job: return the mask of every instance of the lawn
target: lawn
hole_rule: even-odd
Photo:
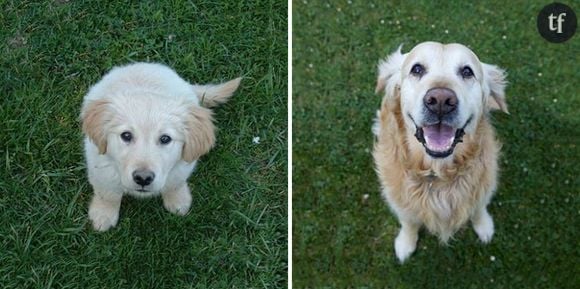
[[[580,288],[580,196],[579,162],[580,158],[580,92],[578,87],[580,42],[578,34],[566,43],[552,44],[544,40],[536,30],[536,17],[545,1],[424,1],[299,1],[293,1],[293,285],[297,288]],[[394,255],[393,242],[400,226],[380,197],[378,180],[373,168],[371,124],[382,97],[374,94],[377,63],[403,43],[405,52],[417,44],[428,40],[463,43],[472,48],[484,62],[496,64],[508,70],[507,100],[511,114],[494,113],[492,118],[503,146],[500,162],[501,178],[497,193],[489,208],[496,225],[496,233],[490,245],[481,245],[470,226],[460,231],[448,246],[440,245],[437,238],[422,231],[416,253],[402,266]]]
[[[135,1],[125,4],[119,1],[9,1],[1,1],[0,29],[0,158],[0,288],[281,288],[286,286],[287,244],[287,1]],[[216,110],[218,133],[217,147],[201,159],[189,182],[194,200],[190,214],[180,218],[165,211],[160,198],[141,200],[126,197],[122,204],[120,221],[117,227],[105,233],[94,233],[87,217],[88,204],[92,194],[85,171],[79,115],[82,99],[88,88],[113,66],[137,61],[161,62],[171,66],[183,77],[197,83],[216,82],[244,76],[241,87],[230,102]]]

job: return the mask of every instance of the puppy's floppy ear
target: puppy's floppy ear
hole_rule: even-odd
[[[242,78],[240,77],[224,83],[216,84],[196,85],[198,84],[192,85],[194,91],[200,100],[202,106],[207,107],[214,107],[220,104],[227,102],[229,99],[237,89],[240,83]]]
[[[185,140],[182,153],[183,160],[190,163],[196,160],[211,149],[215,143],[215,127],[213,123],[212,112],[211,110],[197,106],[191,106],[185,120]]]
[[[81,113],[82,127],[83,131],[98,148],[100,154],[105,154],[107,147],[107,136],[105,130],[105,125],[111,118],[110,114],[109,101],[101,99],[89,102],[83,109]]]
[[[380,61],[378,68],[379,73],[377,83],[375,90],[377,94],[383,91],[385,91],[386,96],[393,97],[396,90],[401,84],[401,77],[400,73],[405,57],[401,52],[402,45],[400,45],[398,49],[393,53],[389,55],[387,59]]]
[[[482,63],[484,86],[487,88],[483,90],[490,95],[487,96],[487,107],[491,110],[500,110],[504,112],[509,114],[505,97],[506,78],[506,74],[504,70],[494,65]]]

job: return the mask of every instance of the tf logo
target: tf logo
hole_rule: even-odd
[[[576,15],[572,9],[567,5],[555,2],[544,7],[540,12],[537,19],[537,27],[541,36],[552,43],[562,43],[573,37],[577,27],[577,20]]]

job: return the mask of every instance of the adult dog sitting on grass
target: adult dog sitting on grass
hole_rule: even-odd
[[[83,131],[86,135],[84,143],[89,180],[95,192],[89,207],[89,217],[95,230],[106,231],[117,224],[122,196],[129,195],[140,197],[162,195],[164,207],[169,211],[179,215],[185,215],[189,210],[192,200],[187,180],[194,169],[198,159],[212,148],[215,142],[215,129],[210,108],[225,102],[238,88],[241,77],[221,84],[193,85],[184,80],[168,67],[160,64],[146,63],[137,63],[113,69],[91,88],[84,99],[81,115]]]
[[[494,233],[493,221],[486,208],[496,188],[498,170],[497,159],[500,148],[489,120],[489,110],[498,109],[508,113],[504,95],[505,81],[504,71],[495,66],[482,63],[472,51],[463,45],[426,42],[415,46],[409,53],[403,54],[398,50],[379,64],[379,73],[376,91],[385,93],[373,130],[376,140],[373,154],[382,189],[382,194],[401,223],[401,229],[394,243],[396,256],[402,263],[415,251],[419,228],[424,226],[444,243],[470,219],[480,240],[485,243],[490,241]]]

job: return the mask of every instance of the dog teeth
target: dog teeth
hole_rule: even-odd
[[[434,145],[430,140],[429,138],[426,138],[425,141],[428,148],[434,151],[438,151],[443,152],[448,150],[452,148],[455,138],[453,137],[451,138],[450,138],[444,146],[440,147],[434,146]]]

